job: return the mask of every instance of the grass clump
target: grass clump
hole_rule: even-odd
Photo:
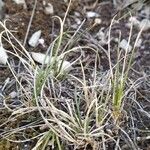
[[[8,65],[14,77],[15,88],[18,89],[18,99],[22,102],[17,107],[11,108],[9,104],[5,103],[5,107],[9,110],[11,114],[7,121],[2,124],[1,127],[8,126],[8,129],[1,134],[2,138],[12,142],[29,142],[35,139],[36,143],[32,149],[35,150],[43,150],[48,147],[61,150],[66,149],[66,147],[74,149],[92,149],[96,150],[114,147],[117,149],[121,149],[120,139],[119,134],[126,136],[127,143],[131,148],[136,149],[136,145],[122,128],[122,122],[124,122],[125,115],[124,104],[130,90],[134,85],[127,87],[128,83],[130,80],[128,76],[133,59],[135,46],[133,48],[132,52],[128,54],[128,48],[124,51],[118,48],[117,53],[117,61],[114,66],[111,59],[111,53],[110,42],[108,42],[108,50],[104,52],[108,55],[109,69],[102,73],[100,69],[96,66],[101,62],[98,50],[87,46],[79,46],[68,49],[66,46],[61,54],[60,50],[64,48],[62,47],[64,31],[63,30],[64,22],[69,9],[69,6],[63,21],[58,17],[61,25],[60,33],[56,39],[50,46],[45,55],[55,59],[46,64],[38,65],[37,66],[30,54],[5,26],[5,24],[0,23],[3,26],[6,36],[2,36],[12,47],[13,52],[8,50],[8,53],[14,56],[18,59],[19,68],[20,66],[24,69],[18,73],[11,62],[7,62]],[[71,53],[81,53],[71,64],[74,64],[74,68],[69,72],[65,73],[61,71],[63,67],[63,63]],[[94,57],[91,67],[87,62],[85,63],[82,58],[82,53],[87,51],[92,51]],[[9,123],[17,119],[16,125],[14,123],[12,128]],[[19,46],[15,46],[12,42],[11,39],[12,37]],[[110,41],[111,29],[113,22],[113,20],[109,32],[108,41]],[[130,43],[132,32],[132,27],[131,29],[128,43]],[[10,137],[12,134],[18,138],[19,140]],[[61,62],[58,66],[58,58],[62,59]],[[135,45],[140,35],[139,32]],[[74,37],[77,33],[75,31]]]

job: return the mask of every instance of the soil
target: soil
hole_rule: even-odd
[[[109,69],[108,61],[105,52],[100,48],[102,44],[102,47],[107,50],[108,48],[107,43],[99,44],[99,38],[101,38],[98,34],[101,28],[105,34],[109,29],[112,19],[118,10],[113,4],[112,0],[102,0],[104,1],[96,0],[73,0],[64,27],[64,31],[76,31],[78,26],[77,20],[83,21],[85,18],[85,21],[81,29],[83,33],[82,38],[72,45],[82,45],[93,46],[94,49],[94,44],[100,49],[99,52],[101,58],[101,62],[99,67],[103,72]],[[44,10],[45,6],[43,6],[43,0],[38,0],[35,12],[29,32],[27,40],[25,44],[25,48],[30,52],[37,52],[46,53],[47,49],[49,46],[59,33],[60,29],[60,22],[52,17],[56,15],[63,19],[67,8],[68,4],[65,0],[60,0],[57,3],[56,0],[45,0],[45,4],[50,3],[54,6],[54,13],[50,15],[45,14]],[[5,0],[5,5],[4,9],[5,19],[9,19],[5,22],[7,27],[22,44],[23,44],[34,5],[34,0],[26,0],[26,8],[22,5],[15,4],[12,0]],[[150,33],[150,29],[141,33],[142,44],[136,49],[133,69],[131,72],[131,79],[135,80],[146,75],[150,75]],[[144,137],[149,136],[150,125],[149,116],[141,113],[138,110],[140,109],[135,105],[131,106],[131,102],[127,102],[125,108],[131,107],[128,111],[129,113],[132,112],[133,116],[132,116],[136,121],[135,128],[137,129],[136,134],[140,137]],[[128,23],[129,15],[128,16],[119,21],[120,22],[112,27],[111,37],[112,35],[111,48],[111,54],[112,62],[115,63],[116,61],[116,55],[117,43],[115,40],[121,31],[121,38],[128,39],[130,29],[124,25]],[[150,95],[150,78],[146,78],[143,83],[138,88],[139,91],[138,100],[145,110],[150,114],[150,107],[149,103]],[[41,36],[45,42],[45,46],[39,45],[37,47],[33,48],[28,44],[28,40],[34,32],[39,30],[43,31]],[[4,87],[3,86],[7,78],[13,78],[7,66],[1,64],[0,69],[0,86]],[[150,141],[146,139],[139,141],[138,145],[141,150],[146,150],[150,149]],[[96,12],[101,20],[101,24],[95,24],[95,17],[89,18],[85,16],[88,11],[92,11]],[[8,146],[0,148],[5,150],[14,149],[17,147],[17,144],[6,143],[3,139],[0,143],[0,147],[3,144]],[[84,59],[89,61],[88,63],[92,66],[94,64],[90,64],[90,60],[94,58],[93,52],[86,50],[84,55],[88,56]],[[134,42],[139,32],[139,30],[135,27],[133,31],[130,45],[134,45]],[[133,11],[132,14],[137,16],[140,21],[144,18],[139,15],[141,11]],[[78,58],[79,54],[72,54],[67,58],[70,60],[74,60]],[[12,51],[12,47],[6,42],[4,42],[4,47],[8,50]],[[32,145],[28,144],[22,149],[31,149]],[[122,140],[123,150],[128,149],[126,145]],[[125,130],[130,133],[132,139],[132,129]],[[123,15],[124,12],[120,12],[117,17],[118,18]],[[108,145],[108,150],[113,148],[112,144]],[[129,117],[128,123],[132,122]],[[0,129],[0,132],[4,129]],[[70,32],[70,36],[72,33]],[[0,120],[0,124],[2,123]]]

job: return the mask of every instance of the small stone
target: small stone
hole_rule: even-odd
[[[69,61],[65,61],[65,60],[62,62],[62,60],[58,61],[58,70],[60,67],[61,66],[61,70],[60,71],[63,74],[64,72],[69,72],[72,69],[72,64]],[[62,66],[61,65],[62,65]]]
[[[150,29],[150,20],[148,19],[144,19],[140,22],[139,26],[140,30],[146,31],[146,30]]]
[[[96,35],[97,38],[100,44],[103,45],[107,44],[108,40],[107,38],[107,34],[105,33],[104,32],[102,28],[101,28],[97,34]]]
[[[45,46],[45,42],[43,38],[40,38],[39,40],[39,44],[41,44],[44,48]]]
[[[99,17],[99,14],[95,12],[91,11],[90,11],[86,13],[87,18]]]
[[[44,11],[46,15],[49,15],[54,13],[54,9],[52,4],[50,3],[48,3],[47,6],[46,6]]]
[[[44,0],[43,1],[43,6],[47,5],[46,4],[46,1]]]
[[[137,43],[135,43],[135,47],[141,47],[142,41],[142,39],[138,39]]]
[[[32,34],[31,38],[30,38],[28,43],[29,43],[30,46],[35,47],[39,44],[39,40],[41,35],[41,30],[40,30],[36,31],[36,32]]]
[[[119,43],[119,47],[123,49],[128,51],[129,52],[132,50],[132,46],[128,44],[128,42],[124,39]]]
[[[9,95],[12,99],[17,97],[17,92],[14,91],[9,94]]]
[[[75,18],[75,23],[76,21],[77,25],[80,25],[81,24],[81,20],[79,18]]]
[[[80,13],[78,12],[74,12],[74,14],[75,16],[80,17]]]
[[[13,0],[16,4],[20,5],[24,5],[23,6],[25,10],[27,7],[25,0]]]
[[[119,38],[113,38],[114,41],[117,42],[119,41]]]
[[[40,64],[46,64],[50,63],[51,59],[50,56],[47,55],[42,53],[31,52],[31,55],[34,61],[38,62]]]
[[[25,0],[12,0],[17,4],[25,4]]]
[[[130,17],[129,20],[129,22],[133,23],[133,25],[137,26],[138,24],[139,26],[140,22],[141,21],[137,20],[137,18],[133,16],[134,17]]]
[[[34,61],[38,62],[40,64],[50,64],[54,62],[55,59],[57,61],[57,68],[58,70],[56,71],[60,71],[61,75],[62,74],[65,72],[67,72],[71,70],[72,69],[72,65],[69,61],[63,60],[61,58],[62,56],[61,55],[56,57],[56,59],[55,57],[51,57],[48,55],[40,53],[32,52],[31,51],[31,55]]]
[[[128,28],[131,28],[134,24],[135,27],[139,27],[140,22],[141,21],[137,20],[137,18],[133,16],[134,17],[130,17],[129,20],[129,22],[125,24]]]
[[[65,3],[68,3],[68,0],[64,0]]]
[[[0,64],[2,64],[6,65],[8,58],[8,56],[5,49],[4,49],[2,45],[0,47]]]

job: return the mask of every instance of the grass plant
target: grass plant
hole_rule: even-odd
[[[121,127],[122,120],[120,119],[124,114],[124,107],[129,91],[128,83],[130,83],[129,72],[132,65],[132,60],[133,60],[137,42],[142,31],[140,31],[131,52],[128,51],[128,47],[126,50],[121,50],[118,46],[117,53],[117,59],[116,64],[113,64],[111,58],[111,48],[110,43],[112,26],[114,22],[114,18],[110,26],[108,40],[108,48],[105,52],[108,58],[109,65],[109,69],[102,74],[101,71],[96,65],[101,62],[98,50],[87,46],[78,46],[68,49],[62,47],[64,31],[63,29],[66,17],[68,13],[71,2],[71,0],[63,20],[56,16],[60,23],[60,33],[48,49],[46,56],[54,57],[54,60],[45,65],[37,65],[34,61],[29,52],[25,48],[14,36],[11,31],[6,28],[6,24],[0,23],[4,30],[5,35],[1,34],[1,38],[11,45],[13,51],[6,51],[12,56],[19,61],[19,67],[23,67],[23,71],[17,72],[10,60],[7,64],[15,80],[15,84],[18,90],[18,98],[22,103],[13,109],[5,102],[6,109],[8,109],[10,113],[10,117],[4,123],[0,125],[2,127],[20,118],[21,121],[26,120],[24,124],[3,132],[1,135],[2,138],[12,142],[28,142],[36,138],[36,143],[32,150],[44,150],[49,146],[53,149],[64,150],[66,145],[72,147],[75,149],[86,149],[90,148],[94,150],[106,149],[109,142],[114,142],[115,148],[121,150],[121,146],[118,144],[120,139],[115,137],[122,131],[127,136],[127,140],[133,149],[136,147],[128,135]],[[79,75],[69,72],[66,74],[61,72],[63,62],[72,51],[74,53],[81,52],[80,56],[74,61],[70,63],[75,66],[78,62],[78,68],[72,67]],[[92,51],[95,59],[93,61],[93,67],[85,64],[82,58],[82,53],[87,50]],[[132,37],[132,28],[131,26],[128,42],[129,45]],[[11,41],[12,37],[19,46],[17,46]],[[62,60],[61,65],[58,65],[58,58]],[[31,135],[26,132],[30,130],[34,131]],[[15,136],[21,137],[19,141],[16,140]],[[111,128],[118,131],[113,132],[109,126],[114,126]],[[73,37],[78,33],[76,31]],[[63,49],[63,53],[61,53],[61,49]],[[121,40],[121,33],[119,38]]]

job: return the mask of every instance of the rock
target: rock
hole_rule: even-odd
[[[129,53],[132,49],[132,46],[128,44],[128,42],[124,39],[119,43],[119,47],[123,49],[123,50],[127,50]]]
[[[135,17],[131,17],[130,16],[129,21],[126,25],[128,26],[126,27],[130,27],[129,28],[133,25],[137,27],[141,30],[145,31],[149,29],[150,29],[150,20],[148,19],[144,19],[140,21],[136,19],[138,18]]]
[[[4,49],[2,45],[0,47],[0,64],[2,64],[6,65],[8,58],[8,56],[5,49]]]
[[[52,4],[50,3],[48,3],[44,10],[45,14],[48,15],[53,14],[54,13],[54,9]]]
[[[17,4],[23,4],[24,5],[25,4],[25,0],[12,0]]]
[[[31,52],[31,55],[34,61],[38,62],[40,64],[46,64],[50,63],[50,56],[48,56],[42,53]]]
[[[42,38],[41,37],[38,41],[40,42],[38,43],[44,47],[46,47],[45,44],[45,40]]]
[[[88,18],[99,17],[99,14],[95,12],[91,11],[90,11],[86,12],[87,19]]]
[[[80,17],[81,16],[79,12],[74,12],[74,14],[76,17]]]
[[[138,26],[140,23],[139,19],[138,21],[137,18],[134,16],[129,18],[129,22],[133,23],[133,25]]]
[[[139,28],[140,21],[138,20],[137,19],[135,16],[133,16],[129,18],[129,22],[125,24],[128,28],[131,28],[134,24],[135,27]]]
[[[36,32],[32,34],[31,38],[29,40],[28,44],[33,47],[35,47],[39,44],[39,40],[41,35],[41,30],[40,30],[36,31]]]
[[[13,91],[8,95],[13,99],[17,97],[17,92]]]
[[[141,47],[142,41],[142,39],[138,39],[137,43],[135,43],[135,47]]]
[[[27,8],[25,0],[13,0],[16,4],[20,5],[24,5],[23,6],[25,10]]]
[[[80,25],[81,24],[81,20],[79,18],[75,18],[75,23],[76,21],[77,25]]]
[[[69,61],[65,61],[64,59],[63,64],[61,60],[60,61],[58,61],[58,70],[60,67],[61,66],[61,69],[60,72],[62,75],[64,72],[69,72],[72,69],[72,64]],[[62,66],[61,65],[62,64]],[[59,70],[58,71],[59,71]]]
[[[53,57],[51,57],[48,55],[40,53],[31,52],[31,57],[32,55],[33,60],[41,64],[49,64],[54,62],[55,58]],[[56,72],[60,71],[60,74],[64,74],[62,73],[67,72],[71,70],[72,66],[73,65],[69,62],[65,60],[62,60],[61,57],[63,56],[57,56],[56,61],[57,59],[57,65],[56,63],[57,67],[56,70],[53,71],[58,71]],[[60,68],[61,66],[61,70]]]
[[[150,20],[148,19],[143,19],[140,23],[139,25],[139,29],[145,31],[149,29],[150,29]]]
[[[103,30],[103,28],[102,28],[97,32],[96,37],[101,45],[103,45],[108,44],[108,40],[107,33],[106,34]]]

